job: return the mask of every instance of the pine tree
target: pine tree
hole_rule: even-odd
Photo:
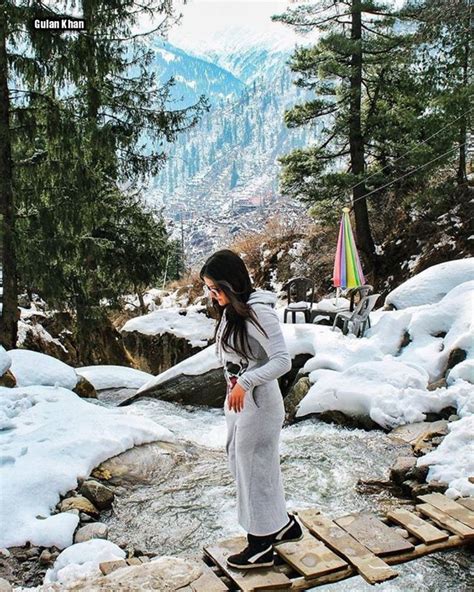
[[[307,31],[317,27],[323,34],[316,46],[298,48],[291,60],[291,71],[298,73],[297,86],[316,92],[316,99],[295,106],[286,112],[285,121],[289,127],[313,125],[320,119],[324,122],[324,137],[318,146],[298,150],[280,159],[284,166],[282,191],[310,202],[328,199],[343,202],[350,188],[355,217],[357,242],[369,263],[376,264],[375,249],[365,196],[368,192],[365,181],[367,139],[364,135],[365,116],[363,106],[366,95],[374,91],[373,82],[367,74],[369,65],[390,63],[405,44],[404,36],[393,33],[393,26],[397,13],[373,0],[321,0],[315,3],[301,5],[274,19]],[[348,173],[337,172],[348,159]],[[334,197],[335,191],[340,197]]]

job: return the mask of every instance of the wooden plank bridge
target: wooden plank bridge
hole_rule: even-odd
[[[352,514],[335,519],[323,515],[316,509],[306,509],[295,512],[303,526],[304,536],[300,541],[282,544],[274,548],[278,555],[273,568],[257,568],[245,571],[231,568],[226,565],[226,557],[241,550],[246,544],[246,537],[237,537],[205,547],[201,563],[203,572],[199,579],[184,588],[180,588],[180,592],[226,592],[230,590],[255,591],[285,590],[298,591],[341,580],[360,574],[370,585],[394,578],[398,575],[393,565],[413,560],[427,554],[474,543],[474,498],[467,498],[454,501],[439,493],[434,493],[418,497],[421,502],[413,511],[399,509],[388,512],[386,516],[381,518],[371,513]]]

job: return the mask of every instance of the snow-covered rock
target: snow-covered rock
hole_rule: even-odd
[[[49,355],[24,349],[12,349],[7,352],[12,361],[10,369],[14,375],[17,381],[17,386],[27,386],[34,385],[53,386],[57,385],[68,389],[72,389],[76,386],[78,379],[76,372],[72,367],[61,361]]]
[[[132,368],[115,365],[97,365],[95,366],[88,366],[76,368],[77,374],[84,377],[93,385],[96,390],[116,388],[139,388],[152,379],[154,375]]]
[[[12,362],[10,357],[4,348],[0,344],[0,376],[2,376],[10,367]]]
[[[102,562],[125,559],[126,554],[122,549],[112,542],[102,539],[92,539],[87,541],[74,544],[62,551],[57,558],[52,568],[48,569],[45,575],[44,583],[58,582],[61,584],[66,584],[71,583],[80,579],[84,581],[91,577],[103,575],[98,566]]]
[[[131,332],[136,331],[148,335],[161,335],[166,332],[185,339],[194,347],[205,347],[212,338],[214,333],[215,321],[209,318],[204,314],[198,311],[196,307],[191,306],[186,309],[181,309],[176,307],[168,309],[160,309],[143,316],[133,318],[126,322],[124,326],[121,328],[121,332]]]
[[[470,482],[469,477],[474,477],[474,415],[469,415],[449,424],[449,432],[438,447],[433,451],[418,459],[417,466],[430,466],[427,481],[438,481],[448,483],[449,487],[445,493],[449,497],[455,498],[469,496],[474,496],[474,483]]]
[[[438,302],[450,291],[457,285],[470,280],[474,280],[474,258],[465,258],[446,262],[433,266],[425,270],[406,281],[391,292],[387,297],[385,303],[393,306],[398,309],[427,304],[432,304]]]
[[[137,445],[158,440],[175,441],[174,435],[169,430],[144,417],[134,414],[132,409],[111,409],[89,403],[71,391],[60,387],[30,386],[18,388],[0,387],[0,479],[1,485],[0,522],[0,547],[22,545],[29,541],[34,545],[49,546],[54,545],[61,549],[72,544],[72,536],[78,522],[78,516],[68,512],[50,515],[62,495],[77,487],[79,477],[83,479],[90,475],[92,469],[105,460]]]

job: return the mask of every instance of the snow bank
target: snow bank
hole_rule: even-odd
[[[430,466],[427,478],[427,482],[436,481],[449,483],[449,487],[446,492],[447,496],[453,498],[469,496],[474,496],[474,483],[469,482],[469,477],[474,476],[474,415],[469,415],[455,422],[448,424],[449,432],[438,447],[433,451],[418,459],[417,466]]]
[[[0,376],[2,376],[10,367],[12,362],[10,357],[4,348],[0,344]]]
[[[94,387],[97,390],[113,388],[139,388],[152,379],[154,375],[132,368],[115,365],[96,365],[76,368],[76,373],[88,380]]]
[[[57,385],[68,389],[72,389],[76,386],[78,379],[76,372],[72,367],[57,359],[49,355],[24,349],[12,349],[7,352],[12,361],[11,370],[17,381],[17,386],[27,386],[34,385],[53,386]]]
[[[190,307],[186,309],[174,307],[169,309],[160,309],[143,316],[138,317],[131,319],[125,323],[121,330],[130,332],[135,331],[149,335],[161,335],[166,332],[173,334],[177,337],[186,339],[193,347],[205,347],[212,338],[214,334],[215,321],[202,313],[198,312],[197,307]]]
[[[390,304],[399,309],[426,304],[432,304],[438,302],[451,290],[459,284],[474,279],[474,258],[466,258],[442,263],[431,267],[411,278],[392,291],[386,298],[386,304]]]
[[[49,546],[54,545],[61,549],[72,544],[73,533],[78,523],[78,517],[71,513],[50,514],[63,494],[77,486],[78,477],[85,478],[101,462],[136,445],[157,440],[173,441],[174,437],[170,431],[148,419],[134,414],[130,408],[111,409],[92,404],[82,399],[70,390],[58,387],[32,386],[17,388],[0,387],[0,476],[2,500],[0,507],[0,547],[22,545],[29,541],[34,545]]]

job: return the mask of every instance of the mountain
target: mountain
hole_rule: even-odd
[[[172,74],[181,81],[180,89],[189,99],[202,93],[210,98],[211,108],[196,127],[179,135],[176,142],[167,146],[168,162],[154,181],[153,189],[148,196],[149,201],[164,207],[164,215],[175,224],[177,238],[182,238],[188,263],[201,261],[213,249],[221,247],[243,232],[261,227],[269,216],[276,214],[288,216],[299,215],[302,209],[300,204],[282,198],[278,190],[279,156],[316,140],[321,124],[312,129],[288,129],[284,123],[284,110],[296,103],[306,100],[307,92],[295,86],[287,63],[291,53],[291,49],[259,39],[248,44],[243,36],[231,31],[217,48],[212,43],[197,56],[167,43],[156,46],[155,66],[165,68],[160,74],[162,80]]]

